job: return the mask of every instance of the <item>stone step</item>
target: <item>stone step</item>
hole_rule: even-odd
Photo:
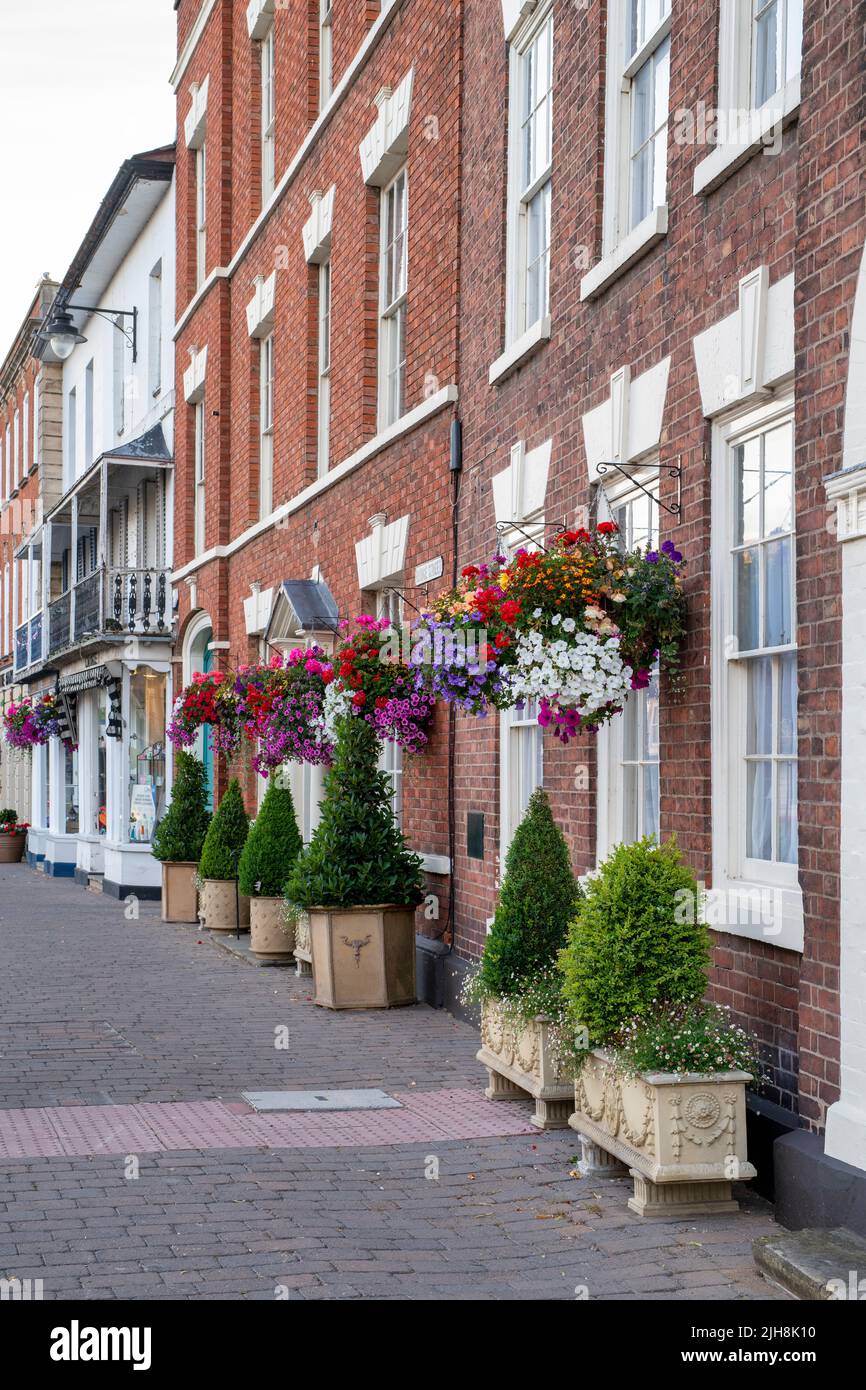
[[[87,887],[88,891],[101,894],[103,890],[103,879],[104,875],[101,873],[89,873]]]
[[[866,1240],[845,1228],[839,1227],[834,1229],[804,1229],[796,1232],[780,1229],[778,1233],[760,1238],[753,1243],[754,1260],[761,1272],[801,1300],[832,1300],[837,1301],[866,1299]]]

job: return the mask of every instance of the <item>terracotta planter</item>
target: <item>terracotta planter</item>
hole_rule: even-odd
[[[618,1077],[607,1054],[597,1049],[588,1057],[575,1082],[575,1111],[568,1123],[586,1139],[627,1165],[636,1185],[628,1208],[642,1216],[670,1219],[739,1209],[731,1194],[731,1181],[751,1179],[757,1172],[747,1159],[745,1087],[751,1075],[740,1071],[711,1074],[644,1073],[634,1078]]]
[[[198,895],[195,881],[197,869],[196,862],[162,862],[162,906],[161,915],[163,921],[195,923],[198,921]]]
[[[550,1038],[550,1020],[543,1014],[524,1025],[509,1020],[501,1004],[494,999],[482,1002],[481,1033],[482,1046],[476,1057],[488,1070],[489,1083],[485,1093],[489,1100],[523,1100],[527,1094],[535,1099],[535,1113],[531,1121],[541,1129],[560,1129],[568,1126],[573,1104],[574,1083],[555,1057]]]
[[[239,924],[241,929],[248,927],[250,922],[250,899],[239,892],[236,900],[236,884],[234,880],[205,880],[200,893],[200,915],[204,928],[213,931],[235,932],[238,928],[237,912],[239,908]]]
[[[22,860],[26,844],[27,836],[27,831],[21,831],[10,834],[0,834],[0,864],[7,864],[18,863]]]
[[[313,970],[316,987],[316,1004],[333,1009],[394,1007],[415,1003],[415,909],[389,905],[376,905],[339,909],[311,908],[309,912]]]
[[[294,931],[286,924],[284,916],[284,898],[262,896],[250,898],[250,910],[251,950],[260,960],[287,961],[294,953]]]

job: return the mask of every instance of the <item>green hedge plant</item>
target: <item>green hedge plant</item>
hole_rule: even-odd
[[[529,1017],[545,1011],[555,1017],[562,1011],[561,978],[556,969],[557,954],[566,944],[568,929],[582,896],[572,869],[568,847],[561,830],[554,821],[546,792],[539,787],[532,795],[506,855],[504,874],[494,920],[488,935],[478,975],[470,986],[469,999],[495,998],[507,1002],[518,1014]]]
[[[181,750],[175,754],[174,775],[171,804],[155,829],[151,848],[155,858],[164,862],[198,863],[211,817],[207,805],[207,775],[203,763],[192,754]]]
[[[655,1014],[662,1008],[690,1004],[705,994],[710,953],[709,932],[698,920],[699,889],[693,873],[684,863],[674,840],[660,846],[648,837],[630,845],[619,845],[590,881],[569,931],[567,945],[560,958],[565,997],[573,1026],[587,1029],[591,1046],[609,1043],[626,1023]],[[683,911],[683,903],[691,904],[691,911]]]
[[[281,897],[287,877],[304,845],[297,825],[291,792],[287,786],[280,786],[272,775],[257,816],[250,829],[239,863],[239,886],[242,893],[249,896]]]
[[[211,821],[206,834],[199,864],[199,875],[202,880],[216,880],[227,881],[237,879],[239,863],[249,830],[249,819],[245,809],[238,779],[233,778],[229,783],[216,812]]]
[[[301,853],[285,885],[288,902],[306,910],[313,907],[343,908],[366,905],[416,906],[422,899],[421,858],[408,850],[392,814],[390,784],[386,774],[378,768],[378,742],[372,726],[362,718],[347,716],[337,722],[338,736],[333,765],[326,775],[320,821],[308,847]]]

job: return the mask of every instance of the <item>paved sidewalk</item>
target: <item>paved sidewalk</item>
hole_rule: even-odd
[[[752,1299],[783,1297],[752,1268],[751,1241],[773,1229],[771,1209],[744,1189],[741,1213],[699,1222],[644,1223],[626,1211],[630,1182],[573,1177],[576,1135],[530,1132],[530,1107],[481,1103],[483,1072],[476,1060],[477,1034],[448,1015],[422,1007],[383,1013],[333,1013],[314,1008],[309,983],[288,970],[256,969],[204,939],[197,928],[162,924],[154,906],[142,903],[138,920],[127,920],[124,905],[20,867],[0,869],[0,1146],[0,1276],[42,1279],[44,1298],[393,1298],[400,1299],[649,1298]],[[309,1117],[253,1116],[240,1095],[245,1090],[378,1087],[403,1099],[406,1109]]]

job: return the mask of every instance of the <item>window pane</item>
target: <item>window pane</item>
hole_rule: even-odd
[[[633,692],[625,700],[622,717],[623,721],[622,733],[623,739],[623,758],[627,761],[635,761],[639,758],[640,740],[640,700],[637,692]]]
[[[765,6],[758,0],[755,7],[759,15],[756,21],[755,32],[755,99],[757,107],[762,105],[780,88],[781,46],[781,32],[779,22],[779,0]]]
[[[639,828],[639,791],[638,787],[639,773],[639,767],[635,764],[626,764],[623,768],[623,830],[622,837],[624,843],[632,843],[638,838]]]
[[[778,658],[779,670],[779,719],[777,745],[777,752],[781,754],[797,755],[797,658],[793,652]]]
[[[765,547],[765,589],[764,646],[783,645],[792,642],[791,539],[787,539],[769,542]]]
[[[734,449],[736,494],[735,505],[735,545],[748,545],[759,539],[761,533],[760,524],[760,439],[756,437]]]
[[[779,428],[769,431],[764,437],[764,515],[763,534],[768,537],[791,531],[793,524],[792,489],[793,425],[789,422]]]
[[[632,160],[631,218],[630,223],[632,228],[638,225],[651,211],[652,185],[652,144],[646,144]]]
[[[632,90],[632,148],[634,152],[648,140],[653,128],[653,61],[648,61],[639,70],[633,79]]]
[[[551,186],[549,181],[536,195],[529,204],[527,212],[527,297],[526,318],[529,327],[547,313],[548,302],[550,220],[550,202]]]
[[[658,675],[656,671],[652,677],[649,687],[642,693],[643,715],[642,723],[643,733],[641,756],[644,760],[653,761],[658,761],[659,755],[659,692]]]
[[[748,666],[747,726],[746,754],[771,754],[773,750],[773,705],[772,701],[773,669],[772,658],[760,658],[749,661]]]
[[[778,859],[785,863],[797,863],[798,852],[797,793],[797,765],[795,761],[779,763],[777,769],[777,829]]]
[[[736,632],[740,650],[745,651],[753,650],[759,646],[759,554],[756,548],[734,554],[734,605]]]
[[[643,822],[641,830],[643,835],[653,835],[658,841],[659,833],[659,769],[658,764],[648,764],[643,769]]]
[[[754,859],[772,860],[772,762],[750,762],[747,766],[747,856]]]

